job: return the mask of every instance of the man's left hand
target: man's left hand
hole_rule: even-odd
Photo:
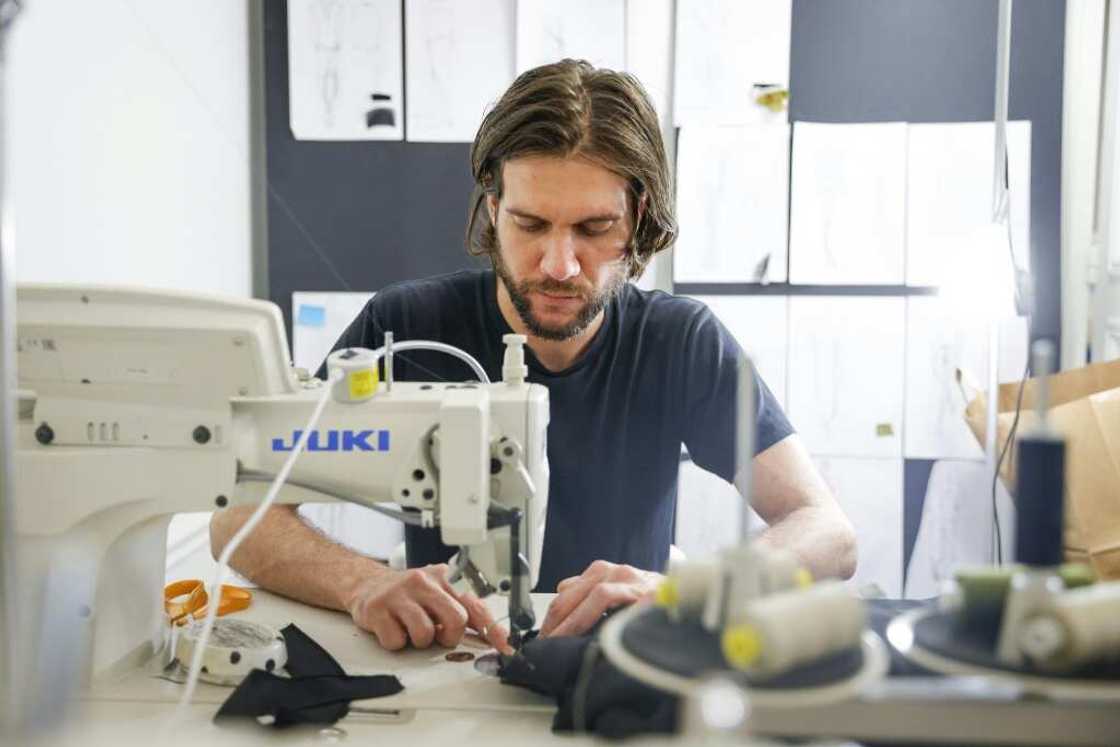
[[[579,576],[575,576],[562,580],[557,587],[558,594],[550,605],[540,631],[542,637],[579,635],[591,629],[600,619],[604,613],[617,607],[627,605],[652,595],[663,578],[661,574],[601,560],[596,560]]]

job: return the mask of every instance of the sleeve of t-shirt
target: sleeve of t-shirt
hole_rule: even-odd
[[[331,348],[331,352],[348,347],[358,347],[370,349],[375,349],[383,345],[383,328],[380,321],[377,306],[379,295],[368,301],[361,311],[343,332]],[[326,380],[327,376],[326,361],[324,359],[316,373],[316,377]]]
[[[706,307],[692,319],[692,327],[685,344],[682,404],[684,442],[694,463],[730,482],[734,481],[736,461],[735,451],[738,377],[739,363],[744,353],[732,335]],[[766,384],[752,364],[754,408],[757,422],[755,454],[760,453],[793,433],[794,429]]]

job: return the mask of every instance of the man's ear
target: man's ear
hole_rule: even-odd
[[[637,205],[635,225],[636,226],[640,224],[648,204],[648,199],[649,195],[647,191],[643,191],[640,196]]]
[[[492,225],[496,226],[497,219],[498,201],[497,197],[491,193],[486,196],[486,201],[487,209],[490,219]]]

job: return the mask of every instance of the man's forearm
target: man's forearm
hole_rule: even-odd
[[[816,578],[832,577],[846,579],[853,575],[857,561],[854,535],[846,519],[825,508],[810,506],[795,510],[765,530],[757,539],[765,545],[783,548],[794,553]]]
[[[237,572],[266,589],[305,603],[332,609],[347,610],[350,598],[358,585],[373,575],[386,572],[385,566],[332,541],[304,522],[293,505],[272,506],[254,530],[237,549],[231,558],[231,565]],[[216,559],[227,543],[253,512],[256,506],[238,506],[216,512],[211,519],[210,530],[212,554]]]

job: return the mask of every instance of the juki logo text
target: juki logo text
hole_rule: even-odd
[[[339,430],[313,431],[309,434],[306,450],[310,452],[321,452],[388,451],[390,447],[390,430]],[[271,449],[275,452],[292,451],[302,434],[302,430],[294,430],[289,440],[274,437],[271,442]]]

